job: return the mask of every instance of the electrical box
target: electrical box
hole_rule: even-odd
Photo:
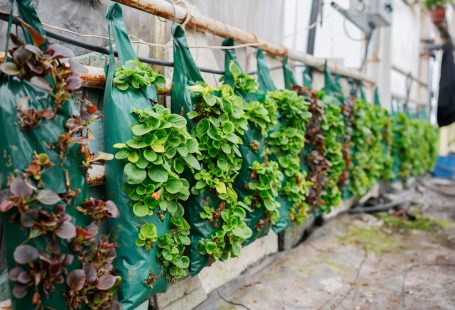
[[[365,32],[369,32],[371,29],[371,27],[377,28],[390,26],[392,23],[392,15],[393,11],[392,0],[350,0],[350,6],[347,12],[354,23]]]
[[[375,28],[391,26],[392,22],[393,11],[392,0],[350,0],[350,6],[347,10],[340,7],[336,2],[331,2],[332,6],[364,32],[368,33]]]

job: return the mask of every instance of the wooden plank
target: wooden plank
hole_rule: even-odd
[[[88,72],[80,75],[83,81],[83,87],[94,88],[99,88],[101,89],[105,87],[106,79],[104,72],[104,68],[89,66],[84,66]],[[165,88],[159,89],[157,91],[159,95],[166,95],[170,93],[171,87],[170,82]],[[0,62],[2,62],[4,57],[4,53],[0,51]]]

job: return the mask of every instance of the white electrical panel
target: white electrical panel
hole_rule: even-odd
[[[392,25],[392,19],[393,11],[392,0],[350,0],[350,5],[349,9],[345,11],[348,18],[355,24],[364,31],[367,32],[371,31],[371,27],[372,28],[386,27]]]

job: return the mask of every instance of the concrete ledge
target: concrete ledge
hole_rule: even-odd
[[[313,226],[315,218],[311,215],[300,225],[293,225],[289,227],[284,230],[279,234],[278,238],[279,246],[278,244],[279,251],[285,251],[295,247],[301,242],[304,237],[306,233]]]
[[[207,298],[207,295],[203,289],[202,290],[201,282],[198,277],[191,278],[189,277],[183,280],[176,283],[171,286],[166,292],[161,294],[157,294],[156,299],[157,303],[156,308],[162,310],[184,310],[192,308],[202,302]]]
[[[205,268],[199,273],[198,277],[201,281],[202,287],[207,295],[211,292],[224,284],[234,279],[251,266],[270,254],[278,252],[278,235],[271,230],[268,235],[255,241],[242,249],[241,255],[237,258],[233,258],[223,262],[217,261],[209,267]]]
[[[223,262],[217,261],[210,266],[205,268],[194,278],[187,278],[170,286],[166,292],[161,294],[157,294],[157,302],[156,307],[161,310],[184,310],[191,309],[205,301],[210,293],[235,279],[253,266],[258,264],[271,254],[278,252],[278,235],[271,230],[268,235],[255,241],[242,249],[241,255],[237,258],[232,258]],[[150,304],[154,305],[153,299]]]

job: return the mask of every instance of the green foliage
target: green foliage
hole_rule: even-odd
[[[268,222],[275,224],[279,219],[280,214],[278,210],[281,205],[276,199],[278,196],[278,189],[282,182],[283,176],[279,169],[278,163],[265,158],[260,161],[247,162],[250,170],[250,180],[246,186],[250,190],[246,195],[241,203],[241,205],[248,210],[250,205],[253,209],[265,207],[265,218],[261,220],[265,223]],[[249,126],[260,130],[262,138],[268,137],[269,133],[277,123],[277,108],[276,101],[267,94],[261,102],[251,98],[256,98],[255,95],[259,93],[258,82],[247,74],[241,72],[240,68],[232,60],[229,65],[229,69],[233,76],[235,85],[235,90],[247,99],[244,104]],[[255,141],[255,145],[250,145],[254,153],[258,153],[261,146],[259,143],[265,144],[264,140],[259,138],[260,141]],[[254,135],[254,131],[248,134]],[[259,225],[256,229],[261,229]],[[248,137],[244,140],[248,141]]]
[[[286,197],[292,204],[289,216],[291,220],[297,223],[301,223],[304,219],[308,210],[308,206],[305,202],[311,183],[306,181],[306,173],[301,171],[300,165],[301,159],[301,153],[305,144],[306,124],[311,118],[311,114],[308,110],[309,105],[302,96],[298,96],[296,92],[287,90],[281,90],[267,93],[269,97],[276,102],[278,112],[280,116],[280,125],[276,131],[272,132],[269,136],[268,153],[276,158],[286,177],[283,179],[283,183],[280,189],[280,194]]]
[[[330,212],[331,207],[340,205],[342,201],[342,193],[338,185],[346,165],[343,155],[343,147],[341,142],[345,135],[345,126],[341,107],[331,100],[326,100],[323,105],[324,109],[324,115],[321,121],[321,127],[325,140],[324,158],[330,163],[326,176],[325,190],[323,191],[321,196],[324,202],[324,212]]]
[[[382,130],[382,139],[383,153],[381,167],[382,165],[381,177],[387,180],[391,180],[394,175],[393,171],[394,161],[392,152],[394,135],[393,130],[393,120],[388,111],[381,107],[376,107],[376,116],[381,124]]]
[[[394,119],[393,130],[394,134],[393,153],[398,162],[396,163],[398,168],[397,177],[402,178],[413,176],[418,176],[431,169],[436,161],[438,152],[437,147],[438,136],[439,132],[437,128],[429,123],[425,120],[417,119],[412,119],[403,113],[398,113]]]
[[[126,179],[124,190],[128,193],[132,210],[137,217],[146,217],[157,213],[162,219],[167,211],[171,217],[171,230],[164,236],[160,237],[158,244],[158,257],[165,268],[168,279],[185,277],[185,273],[182,262],[189,259],[183,255],[185,242],[179,242],[189,234],[189,226],[183,218],[184,210],[180,202],[187,200],[190,194],[188,181],[180,176],[186,168],[193,171],[201,168],[195,156],[199,154],[197,141],[186,130],[186,120],[182,116],[170,113],[169,109],[156,104],[153,108],[133,111],[137,117],[137,122],[132,124],[131,129],[133,138],[125,142],[113,146],[119,149],[115,156],[118,160],[125,160],[124,172]],[[140,229],[136,245],[150,251],[158,238],[155,225],[151,223],[145,223]],[[175,247],[172,254],[168,251],[170,247]]]
[[[302,96],[298,96],[296,92],[288,90],[278,90],[280,91],[269,92],[268,95],[277,102],[277,106],[280,116],[281,121],[286,123],[290,127],[301,128],[303,123],[303,126],[311,117],[311,113],[307,111],[309,103],[305,101],[305,100]]]
[[[115,75],[113,80],[117,88],[121,90],[126,90],[131,87],[137,90],[147,87],[153,84],[158,88],[164,88],[166,85],[165,79],[162,75],[155,73],[151,67],[146,64],[141,63],[138,59],[126,61],[124,65],[116,69]]]
[[[248,101],[244,102],[246,115],[247,113],[248,120],[256,126],[260,128],[262,136],[266,137],[268,132],[276,123],[276,115],[277,109],[275,100],[272,99],[266,95],[264,102],[254,101]],[[229,65],[229,69],[233,77],[235,85],[235,90],[240,92],[243,96],[247,96],[250,94],[254,94],[259,93],[258,84],[257,80],[247,74],[242,72],[232,59]]]
[[[186,247],[190,245],[191,241],[189,236],[190,232],[190,226],[184,218],[179,216],[175,216],[170,219],[170,224],[169,231],[164,235],[159,237],[157,245],[158,249],[157,257],[158,257],[160,261],[168,272],[167,273],[168,280],[177,279],[181,279],[185,277],[186,273],[185,269],[189,268],[189,257],[184,255]]]
[[[156,226],[152,223],[146,223],[141,226],[139,230],[138,237],[138,238],[135,243],[137,247],[145,247],[149,252],[158,238],[158,234]]]
[[[199,101],[194,111],[188,113],[189,118],[193,119],[198,123],[192,133],[198,140],[201,153],[197,156],[203,167],[201,171],[195,174],[196,183],[191,190],[194,195],[209,191],[216,195],[221,201],[216,209],[208,206],[200,214],[201,218],[208,219],[211,223],[220,228],[208,240],[199,240],[199,252],[203,255],[208,255],[215,259],[226,259],[230,256],[236,257],[240,254],[241,244],[252,235],[252,231],[245,223],[246,212],[239,204],[237,194],[233,188],[233,183],[240,170],[242,163],[242,158],[238,146],[243,143],[240,135],[244,134],[248,124],[248,120],[244,110],[244,104],[242,99],[236,95],[230,86],[226,85],[215,88],[202,83],[188,88],[195,94],[199,96]]]
[[[229,64],[229,70],[233,76],[235,84],[235,88],[238,90],[243,94],[259,92],[258,91],[259,84],[256,79],[253,78],[249,75],[245,73],[244,74],[232,59]]]
[[[241,251],[242,243],[252,235],[252,231],[246,224],[244,220],[247,212],[240,206],[235,206],[233,207],[227,207],[221,211],[221,217],[223,221],[222,227],[212,235],[210,239],[200,240],[199,245],[199,252],[203,255],[209,255],[215,260],[227,260],[230,256],[234,257],[238,257]]]
[[[312,186],[312,182],[306,180],[306,172],[298,171],[286,180],[283,187],[283,191],[287,197],[293,204],[289,216],[291,220],[297,223],[302,223],[306,216],[309,209],[308,205],[303,198],[307,196],[308,192]]]
[[[355,100],[354,113],[352,125],[352,146],[353,150],[352,157],[353,164],[350,170],[350,184],[352,193],[357,196],[362,196],[382,177],[384,160],[383,135],[383,120],[379,117],[377,112],[382,108],[372,105],[363,100]]]
[[[253,194],[245,197],[243,204],[250,205],[255,208],[264,206],[268,212],[272,225],[279,219],[279,212],[280,204],[275,200],[278,195],[278,191],[282,181],[283,175],[277,162],[271,161],[261,163],[254,161],[250,168],[252,172],[252,180],[248,185],[249,189],[253,190]]]
[[[192,92],[200,95],[202,100],[199,103],[196,108],[198,115],[194,117],[198,120],[197,125],[193,133],[199,143],[199,149],[201,152],[198,158],[203,164],[204,168],[199,172],[195,174],[195,179],[198,181],[192,189],[193,194],[198,194],[205,190],[213,190],[218,194],[219,198],[233,204],[237,202],[237,194],[232,190],[232,184],[241,167],[242,160],[238,145],[242,144],[242,138],[238,135],[243,135],[247,127],[247,119],[243,107],[243,100],[239,97],[235,95],[231,87],[226,84],[216,89],[205,84],[199,84],[189,88]]]

